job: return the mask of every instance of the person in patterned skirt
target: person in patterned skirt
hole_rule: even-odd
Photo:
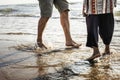
[[[110,49],[110,45],[112,38],[114,30],[114,17],[113,13],[114,7],[116,7],[117,0],[84,0],[83,5],[83,17],[84,15],[86,19],[87,33],[87,40],[86,45],[87,47],[91,47],[93,49],[93,53],[92,56],[87,59],[89,61],[91,61],[101,56],[99,49],[98,42],[99,34],[105,46],[105,49],[103,54],[101,55],[109,55],[111,54]]]

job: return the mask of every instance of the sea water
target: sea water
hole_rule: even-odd
[[[19,43],[24,44],[26,44],[23,42],[32,43],[36,43],[37,31],[38,21],[40,17],[40,11],[38,3],[33,3],[35,4],[23,4],[5,5],[0,5],[0,45],[1,51],[0,49],[0,54],[4,55],[2,48],[3,47],[7,45],[8,46],[11,44],[19,45]],[[91,77],[92,80],[100,80],[98,79],[92,79],[93,76],[94,78],[94,73],[97,74],[99,70],[102,73],[108,70],[108,73],[104,74],[104,75],[108,77],[112,75],[113,77],[109,80],[112,80],[117,79],[115,74],[118,74],[120,70],[120,59],[118,54],[120,54],[120,3],[119,1],[116,10],[115,8],[115,13],[117,12],[118,14],[117,16],[115,15],[115,26],[113,38],[111,44],[111,48],[116,54],[111,58],[115,59],[111,62],[110,67],[105,66],[105,64],[102,68],[100,64],[97,68],[99,69],[93,68],[86,64],[89,64],[83,61],[80,61],[79,66],[74,66],[76,65],[71,66],[75,69],[76,72],[80,72],[82,76],[86,78]],[[71,34],[74,40],[83,44],[83,46],[85,46],[87,33],[86,30],[86,26],[85,19],[82,15],[82,1],[76,0],[76,2],[72,1],[69,5],[70,11],[69,10],[70,28]],[[65,39],[64,35],[60,22],[59,17],[60,19],[59,13],[55,7],[54,7],[52,16],[49,20],[44,31],[44,35],[43,39],[46,43],[50,44],[55,48],[64,48]],[[63,51],[63,53],[73,53],[73,54],[69,56],[67,54],[63,54],[61,55],[66,55],[68,59],[70,56],[70,60],[80,60],[76,58],[78,58],[83,56],[87,56],[88,54],[90,51],[83,47],[79,50]],[[61,56],[61,58],[56,58],[54,57],[55,59],[53,60],[58,61],[63,60],[63,57],[67,58],[64,56]],[[100,48],[104,48],[104,47],[102,42],[100,38],[99,46]],[[73,77],[75,80],[79,80],[79,78],[77,79],[76,76]],[[79,54],[79,52],[82,53],[82,50],[84,54]],[[58,53],[59,57],[60,57],[61,53]],[[90,70],[91,68],[91,74],[90,72],[88,75],[88,73]],[[52,57],[54,56],[52,56],[50,60],[54,58]],[[105,69],[103,71],[103,67],[107,69]],[[103,75],[99,73],[98,75]],[[10,42],[9,43],[9,44],[6,43]],[[97,72],[95,71],[98,70]]]

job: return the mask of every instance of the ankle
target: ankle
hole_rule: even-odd
[[[37,43],[42,43],[42,41],[41,40],[37,40]]]
[[[72,45],[74,43],[71,41],[66,41],[66,45]]]
[[[110,46],[109,45],[105,45],[105,52],[110,52]]]
[[[93,54],[100,54],[100,52],[98,47],[93,47]]]

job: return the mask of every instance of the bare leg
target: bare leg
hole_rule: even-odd
[[[45,47],[43,48],[48,48],[43,44],[42,39],[43,31],[44,31],[46,24],[49,18],[50,17],[41,17],[38,23],[38,30],[37,43],[40,48]]]
[[[101,56],[99,51],[98,47],[93,47],[93,53],[91,57],[87,59],[88,61],[95,60],[93,59],[97,58]]]
[[[80,43],[80,45],[76,43],[76,42],[72,40],[70,32],[70,28],[68,16],[68,11],[62,11],[64,12],[60,13],[60,16],[61,24],[63,28],[66,40],[66,46],[72,46],[78,48],[80,48],[78,47],[82,45]]]

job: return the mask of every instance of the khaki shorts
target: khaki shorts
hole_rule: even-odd
[[[51,17],[53,9],[53,5],[55,5],[55,6],[61,14],[62,11],[68,10],[69,12],[68,6],[68,2],[65,0],[38,0],[39,2],[39,4],[42,18],[43,17]]]

